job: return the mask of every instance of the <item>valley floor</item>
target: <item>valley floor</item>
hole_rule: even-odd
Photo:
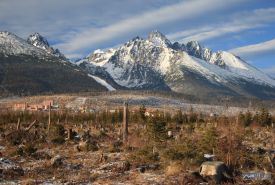
[[[204,177],[199,174],[200,166],[205,161],[204,154],[214,155],[213,160],[224,162],[230,172],[230,178],[225,180],[227,184],[273,184],[272,179],[253,181],[245,181],[241,175],[246,172],[269,172],[274,179],[275,151],[275,128],[271,125],[262,125],[254,121],[249,126],[237,116],[240,111],[247,112],[247,108],[230,107],[193,104],[183,99],[168,97],[121,94],[101,94],[99,95],[60,95],[2,99],[1,103],[0,120],[0,184],[61,184],[128,185],[133,184],[142,185],[215,184],[215,177]],[[126,99],[129,103],[129,128],[128,143],[123,142],[120,112]],[[18,110],[13,110],[15,105],[27,103],[30,107],[34,105],[39,106],[46,100],[53,100],[54,104],[49,115],[49,110],[39,110],[22,112]],[[147,117],[142,116],[147,112]],[[49,117],[51,123],[49,127]]]

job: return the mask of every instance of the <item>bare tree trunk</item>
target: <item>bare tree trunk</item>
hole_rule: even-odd
[[[49,134],[51,123],[51,104],[49,105],[49,109],[48,122],[48,132]]]
[[[126,102],[124,102],[124,106],[123,121],[123,126],[122,124],[123,128],[123,143],[126,144],[128,140],[128,103]]]
[[[70,127],[68,130],[68,140],[72,140],[72,129]]]
[[[18,119],[17,126],[17,128],[15,129],[20,130],[21,125],[21,121],[19,117]]]

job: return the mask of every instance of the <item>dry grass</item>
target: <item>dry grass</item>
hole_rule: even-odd
[[[20,143],[24,149],[33,147],[38,150],[32,152],[37,155],[32,155],[31,151],[29,155],[18,155],[17,152],[19,145],[11,145],[8,138],[0,137],[1,141],[0,145],[6,148],[1,152],[5,158],[7,158],[22,166],[25,171],[23,178],[14,177],[14,179],[21,180],[22,184],[32,184],[44,182],[47,180],[63,183],[69,182],[77,184],[82,183],[95,182],[103,184],[117,184],[121,182],[132,184],[193,184],[197,184],[202,181],[195,174],[191,175],[185,172],[189,170],[194,171],[198,169],[205,152],[212,152],[214,147],[214,152],[217,160],[227,162],[230,155],[230,166],[237,172],[253,169],[261,170],[266,169],[271,170],[268,161],[262,158],[262,155],[248,151],[247,148],[252,147],[246,143],[249,142],[255,147],[261,146],[264,137],[258,137],[260,134],[267,135],[266,137],[269,142],[275,139],[274,129],[253,126],[248,129],[236,123],[235,118],[228,118],[228,120],[223,119],[223,122],[207,122],[203,123],[178,125],[172,121],[169,125],[169,129],[173,130],[175,137],[156,143],[149,139],[147,130],[138,123],[131,122],[129,126],[129,140],[127,145],[123,145],[119,139],[122,136],[118,133],[120,128],[118,124],[114,126],[109,123],[106,125],[101,124],[102,128],[89,122],[84,124],[83,129],[79,124],[73,125],[70,119],[67,123],[61,122],[65,129],[71,128],[79,134],[85,130],[90,128],[91,142],[98,147],[98,151],[86,149],[80,152],[75,150],[75,146],[79,145],[80,141],[76,139],[72,140],[67,140],[61,144],[55,144],[51,142],[51,138],[46,132],[45,123],[39,125],[33,128],[28,136],[33,136],[36,130],[44,139],[39,138],[33,139],[32,145],[28,147],[25,142],[31,140],[26,136],[22,136],[24,141]],[[115,162],[124,160],[130,161],[131,165],[130,170],[125,172],[117,171],[99,170],[100,166],[111,164]],[[60,154],[64,159],[64,164],[54,169],[50,164],[50,158]],[[5,125],[0,125],[0,129],[5,133],[13,131],[16,127],[16,123],[12,123]],[[136,168],[142,165],[147,165],[143,174]],[[40,101],[45,98],[51,98],[51,96],[42,96],[32,101]],[[73,100],[73,96],[64,97],[64,102]],[[213,128],[217,131],[217,136],[208,131]],[[149,167],[151,165],[158,165],[158,168]],[[214,143],[213,148],[208,147]],[[62,137],[67,136],[62,132]]]
[[[172,162],[166,167],[166,171],[165,174],[169,176],[171,176],[178,175],[184,171],[184,167],[183,166],[180,162]]]

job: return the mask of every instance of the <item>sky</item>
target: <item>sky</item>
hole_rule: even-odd
[[[172,41],[177,41],[183,43],[193,40],[197,40],[204,46],[210,48],[214,51],[222,50],[231,52],[239,56],[244,60],[274,77],[275,77],[275,0],[158,0],[46,0],[0,0],[0,31],[10,31],[21,37],[26,39],[31,33],[38,32],[47,39],[52,46],[61,50],[67,57],[72,59],[85,57],[90,53],[97,49],[104,49],[118,46],[137,36],[146,38],[150,31],[157,30],[163,33]]]

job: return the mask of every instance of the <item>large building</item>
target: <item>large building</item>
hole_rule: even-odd
[[[47,110],[54,105],[54,101],[52,100],[44,100],[42,103],[38,104],[29,104],[25,102],[26,103],[20,103],[14,104],[13,109],[13,110],[18,111],[26,111],[26,110],[30,111]]]

